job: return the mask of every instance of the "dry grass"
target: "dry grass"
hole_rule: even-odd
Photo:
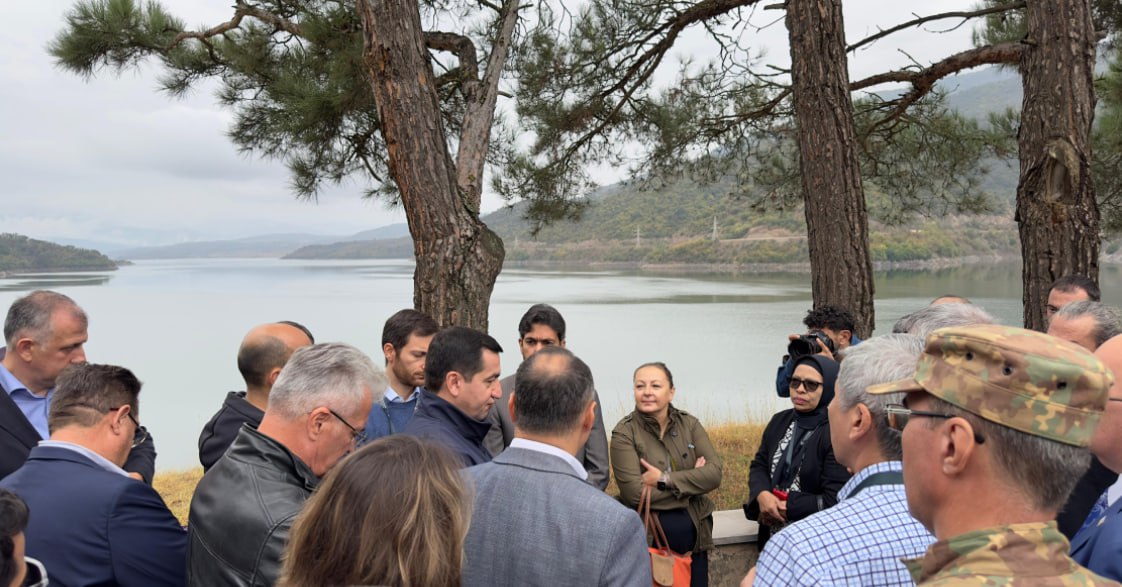
[[[723,478],[721,487],[710,494],[718,510],[739,509],[748,494],[748,468],[758,447],[765,425],[765,422],[720,424],[705,428],[723,462]],[[182,524],[186,524],[188,511],[193,491],[202,474],[201,467],[185,471],[163,472],[157,474],[153,485]],[[619,495],[613,479],[607,490],[612,496]]]
[[[186,525],[188,512],[191,500],[195,487],[203,474],[202,467],[198,467],[185,471],[163,472],[157,473],[152,485],[163,498],[169,508],[182,525]]]

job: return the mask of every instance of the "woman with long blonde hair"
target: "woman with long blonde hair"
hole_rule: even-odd
[[[285,553],[280,587],[375,585],[394,587],[456,587],[460,586],[464,539],[469,522],[471,499],[458,470],[461,465],[445,449],[412,436],[396,435],[385,437],[361,448],[330,471],[294,524]]]

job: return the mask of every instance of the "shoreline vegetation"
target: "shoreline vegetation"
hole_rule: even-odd
[[[707,426],[706,430],[723,461],[723,476],[720,488],[710,494],[718,510],[739,509],[748,494],[748,469],[757,449],[767,420],[759,422],[726,423]],[[157,472],[153,485],[181,524],[186,525],[192,493],[203,473],[201,466],[186,470]],[[606,491],[613,496],[619,495],[613,480]]]
[[[95,271],[117,270],[119,266],[106,256],[98,251],[33,239],[25,236],[9,233],[0,233],[0,277],[7,277],[27,273]]]

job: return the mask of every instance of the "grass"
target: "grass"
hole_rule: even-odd
[[[748,468],[757,449],[765,426],[765,422],[719,424],[706,428],[710,438],[723,462],[723,477],[721,487],[710,494],[718,510],[739,509],[748,494]],[[202,475],[202,468],[198,467],[190,470],[157,473],[154,482],[155,488],[181,523],[186,525],[189,506],[194,489]],[[608,494],[619,495],[613,479],[608,488]]]

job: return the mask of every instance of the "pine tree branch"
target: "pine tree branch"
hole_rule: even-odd
[[[1027,7],[1025,1],[1019,2],[972,11],[958,11],[942,13],[918,18],[881,31],[848,46],[846,52],[850,53],[864,46],[907,28],[916,27],[926,23],[938,20],[953,18],[961,18],[964,22],[972,18],[1019,9]]]
[[[245,4],[242,0],[237,1],[234,16],[228,21],[203,31],[181,31],[162,49],[166,52],[173,49],[188,39],[194,39],[203,42],[213,54],[213,48],[209,42],[209,39],[238,28],[245,17],[249,16],[298,37],[303,36],[298,24],[259,8]]]
[[[426,31],[424,35],[425,45],[430,49],[449,52],[457,56],[460,64],[456,69],[460,70],[459,76],[465,80],[478,81],[478,61],[476,48],[471,39],[461,34],[436,31]]]

